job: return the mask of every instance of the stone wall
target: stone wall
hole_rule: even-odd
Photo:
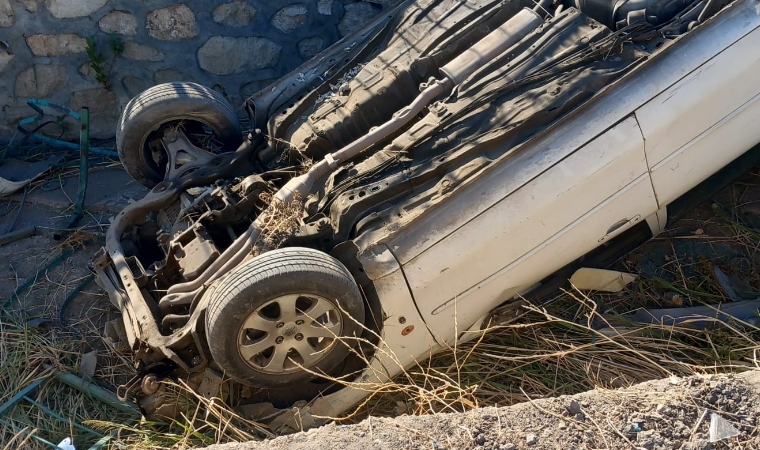
[[[187,0],[0,0],[0,106],[4,114],[0,121],[0,142],[8,142],[19,119],[35,115],[26,104],[28,98],[37,97],[60,103],[78,111],[83,105],[91,108],[93,138],[112,138],[120,110],[132,96],[155,84],[172,81],[195,81],[213,88],[225,95],[235,106],[279,77],[293,70],[307,59],[351,32],[380,12],[388,0],[235,0],[229,1]],[[87,38],[94,42],[95,54],[104,58],[100,82],[91,64],[93,57],[87,53]],[[74,136],[76,130],[68,130],[68,136]]]

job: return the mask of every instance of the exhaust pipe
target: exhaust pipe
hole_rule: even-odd
[[[442,67],[439,71],[456,84],[460,84],[478,69],[519,42],[543,23],[543,18],[538,12],[525,8],[503,24],[487,35],[471,47]]]

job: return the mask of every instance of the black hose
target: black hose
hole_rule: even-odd
[[[550,9],[554,0],[539,0],[536,5],[533,9],[534,12],[541,14],[545,16],[551,16],[551,11]]]

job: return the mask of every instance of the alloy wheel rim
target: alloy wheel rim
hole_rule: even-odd
[[[258,371],[271,374],[287,374],[314,367],[328,354],[336,340],[340,338],[343,328],[342,314],[334,303],[323,297],[310,294],[288,294],[274,299],[259,307],[246,318],[238,333],[238,351],[245,362]]]

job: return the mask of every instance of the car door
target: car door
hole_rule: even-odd
[[[450,342],[499,303],[503,302],[657,211],[657,206],[647,168],[642,135],[635,117],[629,116],[590,141],[573,150],[563,159],[553,162],[546,158],[512,165],[511,172],[506,169],[481,177],[446,208],[453,215],[461,214],[456,205],[471,205],[481,202],[486,192],[495,192],[508,183],[513,174],[528,178],[527,182],[515,187],[499,201],[429,248],[408,260],[400,254],[407,280],[421,315],[440,341]],[[542,149],[532,149],[538,156]]]
[[[647,158],[651,169],[654,188],[659,204],[664,207],[749,149],[760,141],[760,29],[755,29],[734,43],[640,108],[635,113],[645,137]]]

